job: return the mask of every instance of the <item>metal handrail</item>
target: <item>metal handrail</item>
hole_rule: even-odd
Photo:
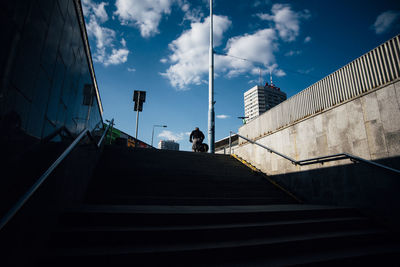
[[[376,163],[372,161],[347,153],[342,153],[325,156],[312,158],[298,161],[288,156],[282,154],[268,147],[256,142],[249,139],[237,133],[230,131],[229,140],[229,154],[231,154],[231,134],[235,134],[249,142],[257,145],[265,149],[271,153],[277,154],[277,155],[282,157],[292,162],[292,164],[301,166],[332,161],[337,160],[349,159],[352,161],[361,162],[390,171],[400,175],[400,170],[395,169],[382,164]]]
[[[88,128],[84,129],[64,151],[54,162],[39,178],[29,189],[17,202],[3,217],[0,221],[0,232],[4,227],[16,214],[43,183],[54,170],[70,153],[85,136],[88,136],[94,142],[94,138]],[[110,127],[109,124],[102,136],[97,144],[95,143],[96,147],[100,148],[102,142]],[[60,129],[59,133],[63,132]],[[114,120],[112,118],[112,123]]]

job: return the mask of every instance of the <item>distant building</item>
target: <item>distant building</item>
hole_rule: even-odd
[[[235,153],[235,149],[237,148],[239,144],[238,139],[239,139],[237,134],[233,134],[231,137],[231,143],[229,147],[229,136],[215,142],[215,153],[218,154],[224,154]]]
[[[270,84],[266,83],[265,86],[258,86],[260,85],[255,86],[244,93],[244,98],[245,116],[249,118],[245,120],[250,121],[275,106],[287,99],[287,95],[272,83]]]
[[[179,148],[179,143],[174,142],[176,141],[170,140],[160,140],[160,142],[158,144],[158,148],[160,149],[173,150],[177,150],[178,152]]]

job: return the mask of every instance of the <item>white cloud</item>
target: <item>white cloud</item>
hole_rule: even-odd
[[[120,48],[122,49],[112,49],[112,51],[110,55],[108,57],[103,63],[105,66],[112,65],[117,65],[123,63],[125,63],[127,60],[129,52],[130,51],[125,48]]]
[[[286,75],[286,73],[281,69],[276,69],[273,71],[274,75],[275,75],[279,77],[287,76]]]
[[[259,75],[260,65],[263,77],[270,68],[275,76],[284,76],[287,74],[281,69],[279,69],[275,62],[275,53],[279,48],[279,40],[292,41],[296,39],[299,34],[300,28],[300,20],[310,18],[310,13],[307,9],[299,12],[294,12],[289,4],[276,4],[272,6],[271,14],[257,14],[261,19],[271,21],[274,27],[270,28],[261,29],[255,32],[233,37],[228,40],[224,49],[224,55],[218,54],[215,55],[215,77],[223,75],[230,78],[245,74]],[[199,85],[203,83],[207,83],[206,76],[208,72],[209,34],[209,17],[198,21],[193,19],[189,29],[185,31],[175,40],[168,45],[171,53],[167,58],[162,58],[159,62],[171,64],[167,70],[162,75],[167,78],[172,86],[179,90],[188,90],[190,85]],[[214,15],[214,46],[217,47],[221,45],[225,34],[232,23],[227,16],[222,16]],[[302,51],[289,51],[286,56],[298,55]],[[189,12],[189,8],[185,5],[184,11]]]
[[[108,16],[105,10],[105,6],[106,6],[109,4],[105,2],[102,2],[98,4],[95,3],[91,0],[83,0],[82,3],[83,13],[84,11],[85,16],[91,13],[93,14],[103,23],[108,20]]]
[[[267,5],[270,4],[271,1],[270,0],[266,0],[262,1],[258,0],[254,2],[253,7],[258,7],[263,5]]]
[[[189,136],[190,134],[190,132],[173,133],[173,132],[168,130],[164,130],[157,136],[166,140],[170,140],[179,141],[185,138],[185,136]]]
[[[123,37],[120,42],[123,48],[115,48],[115,44],[117,41],[116,36],[116,32],[109,28],[100,25],[108,20],[108,16],[105,9],[106,3],[102,2],[98,4],[94,3],[90,0],[83,0],[83,6],[84,14],[88,22],[86,26],[89,38],[94,38],[96,45],[96,49],[94,49],[93,58],[95,62],[102,63],[104,66],[120,64],[126,62],[128,57],[129,51],[126,47],[126,41]]]
[[[302,52],[299,50],[292,50],[288,51],[286,54],[285,52],[285,56],[291,56],[300,55]]]
[[[306,38],[305,36],[304,43],[309,43],[311,41],[311,37],[310,36],[307,36]]]
[[[163,15],[171,13],[171,6],[175,0],[117,0],[115,4],[117,9],[114,14],[118,16],[120,21],[124,25],[128,25],[133,26],[139,29],[142,36],[146,38],[153,36],[159,33],[158,27]]]
[[[267,66],[271,65],[275,60],[274,53],[278,48],[276,41],[276,32],[272,29],[264,29],[258,31],[253,34],[246,34],[241,36],[237,36],[229,39],[226,46],[227,55],[236,56],[246,59],[246,61],[231,57],[224,57],[220,56],[216,58],[216,63],[217,67],[227,71],[227,77],[234,77],[243,73],[250,72],[258,74],[258,69],[254,63],[258,63]]]
[[[87,29],[89,37],[94,37],[96,41],[96,45],[97,49],[102,50],[106,48],[104,47],[110,46],[115,39],[116,34],[114,30],[100,26],[98,22],[95,17],[95,16],[91,15],[89,18],[89,23],[87,23]]]
[[[259,76],[259,64],[267,68],[272,68],[273,73],[278,76],[286,75],[283,71],[278,69],[275,65],[275,59],[274,52],[278,50],[278,42],[277,32],[273,29],[263,29],[251,34],[246,34],[230,38],[227,42],[225,49],[227,56],[215,54],[215,76],[224,75],[230,78],[246,73],[250,73]],[[191,24],[191,29],[186,31],[169,45],[172,54],[168,57],[168,61],[172,64],[162,75],[170,80],[171,85],[179,90],[187,90],[189,85],[199,85],[206,82],[205,77],[208,72],[209,34],[209,17],[202,22],[195,22]],[[214,16],[214,42],[216,47],[221,45],[224,34],[231,24],[231,22],[226,16]],[[264,76],[266,71],[264,68],[262,71]],[[159,60],[165,63],[166,59]]]
[[[308,69],[299,69],[298,72],[302,74],[308,74],[312,72],[313,70],[314,72],[314,68],[310,68]]]
[[[130,72],[134,72],[137,70],[134,68],[129,68],[129,67],[126,69]]]
[[[185,15],[183,21],[187,20],[191,22],[200,22],[204,17],[204,13],[203,13],[201,8],[196,8],[190,9],[188,4],[183,5],[188,7],[187,9],[182,8],[182,12],[183,10],[185,13]]]
[[[274,22],[276,30],[278,31],[280,37],[285,41],[289,42],[294,41],[299,34],[300,28],[300,19],[307,19],[310,17],[310,13],[307,9],[300,12],[296,12],[292,10],[291,6],[288,4],[274,4],[271,11],[273,14],[259,13],[257,15],[260,19]]]
[[[230,117],[231,116],[227,115],[222,114],[220,115],[216,115],[216,118],[221,119],[226,119]]]
[[[278,64],[275,63],[273,64],[269,66],[268,65],[266,72],[267,70],[268,74],[270,74],[280,77],[285,76],[286,74],[283,70],[278,68]]]
[[[377,18],[373,26],[371,27],[374,29],[376,34],[382,34],[388,31],[395,23],[400,17],[400,11],[396,11],[390,10],[380,14]]]
[[[167,59],[173,64],[162,75],[168,78],[172,86],[180,90],[188,89],[187,85],[194,84],[198,85],[202,83],[202,75],[208,71],[208,62],[209,40],[209,16],[202,22],[192,22],[190,29],[182,33],[180,37],[169,44],[169,49],[173,52]],[[215,46],[219,46],[221,44],[224,32],[230,27],[231,21],[225,16],[220,16],[214,15],[214,42]]]

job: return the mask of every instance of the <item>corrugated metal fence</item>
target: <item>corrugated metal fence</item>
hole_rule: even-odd
[[[353,98],[377,87],[381,86],[397,79],[400,77],[400,61],[399,57],[400,53],[400,34],[379,46],[319,81],[260,116],[269,116],[276,119],[269,120],[273,125],[268,125],[268,130],[272,131],[287,125],[308,116],[329,108]]]

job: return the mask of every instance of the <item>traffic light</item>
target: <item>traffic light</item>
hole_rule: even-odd
[[[134,103],[135,101],[134,110],[135,111],[142,111],[143,109],[143,103],[145,102],[146,96],[146,91],[141,91],[135,90],[134,92],[133,99]]]

